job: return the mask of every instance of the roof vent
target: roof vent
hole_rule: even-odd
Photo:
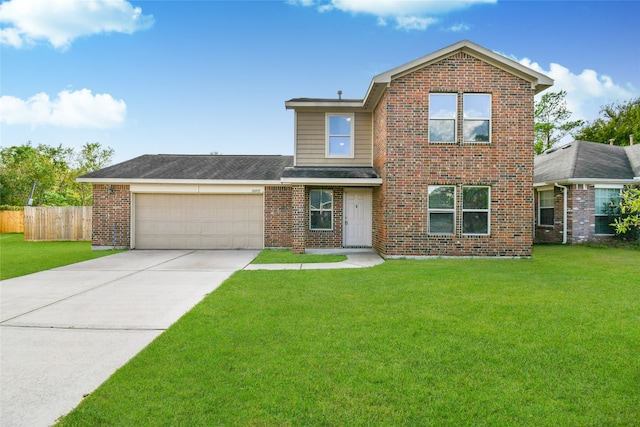
[[[567,148],[570,148],[572,144],[571,143],[564,145],[562,148],[563,150]]]
[[[342,98],[342,90],[338,90],[338,99],[341,100]]]

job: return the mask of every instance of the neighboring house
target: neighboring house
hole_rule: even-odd
[[[535,243],[578,243],[609,238],[616,233],[612,224],[617,212],[608,208],[611,202],[618,203],[620,194],[625,186],[640,185],[640,145],[623,147],[600,143],[581,141],[574,141],[563,146],[549,150],[535,157],[535,166],[534,181],[536,205],[535,218]]]
[[[384,257],[427,256],[531,256],[533,237],[533,95],[553,85],[551,79],[512,60],[470,42],[465,40],[373,77],[364,99],[290,99],[284,106],[294,111],[294,156],[144,156],[83,176],[79,180],[94,183],[94,245],[142,248],[243,248],[288,247],[298,254],[309,248],[371,247]]]

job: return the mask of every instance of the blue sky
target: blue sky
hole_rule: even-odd
[[[466,38],[542,72],[557,81],[552,90],[566,89],[574,119],[595,120],[601,105],[640,97],[640,47],[636,28],[640,17],[640,1],[403,1],[380,0],[202,1],[68,0],[11,0],[0,3],[0,146],[5,147],[30,142],[78,148],[90,141],[114,148],[116,162],[151,153],[293,154],[293,112],[285,110],[283,101],[298,97],[334,98],[341,89],[345,98],[362,98],[373,76]]]

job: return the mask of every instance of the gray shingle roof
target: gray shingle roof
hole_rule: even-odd
[[[156,155],[145,155],[81,176],[82,179],[164,179],[217,180],[279,181],[284,168],[293,165],[293,156],[269,155],[171,155],[160,154]]]
[[[640,146],[624,147],[585,141],[574,141],[565,145],[538,155],[534,159],[534,183],[550,182],[555,181],[560,182],[573,179],[616,180],[630,180],[639,175],[640,169]]]
[[[367,167],[286,167],[282,175],[283,178],[317,178],[340,179],[360,179],[379,178],[379,176],[373,168]]]

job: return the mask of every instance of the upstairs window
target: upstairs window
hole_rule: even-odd
[[[428,226],[429,234],[454,234],[455,230],[455,186],[429,186],[428,191]]]
[[[595,234],[604,235],[615,235],[615,227],[611,225],[614,221],[615,218],[620,216],[620,208],[619,208],[621,189],[617,188],[595,188]]]
[[[463,219],[462,234],[481,235],[485,235],[489,234],[490,214],[490,188],[478,186],[464,186],[463,190],[462,215]]]
[[[429,142],[440,142],[451,143],[456,142],[456,134],[457,102],[457,94],[445,93],[431,93],[429,96]]]
[[[544,191],[538,191],[538,225],[543,226],[554,226],[554,190],[546,190]]]
[[[310,190],[309,196],[310,206],[310,230],[332,230],[333,228],[332,220],[333,216],[333,194],[331,190]]]
[[[354,153],[353,145],[354,143],[354,116],[351,114],[326,114],[326,127],[327,131],[326,140],[326,157],[333,157],[354,158]]]
[[[491,94],[463,94],[463,134],[464,142],[490,142],[491,126]]]

